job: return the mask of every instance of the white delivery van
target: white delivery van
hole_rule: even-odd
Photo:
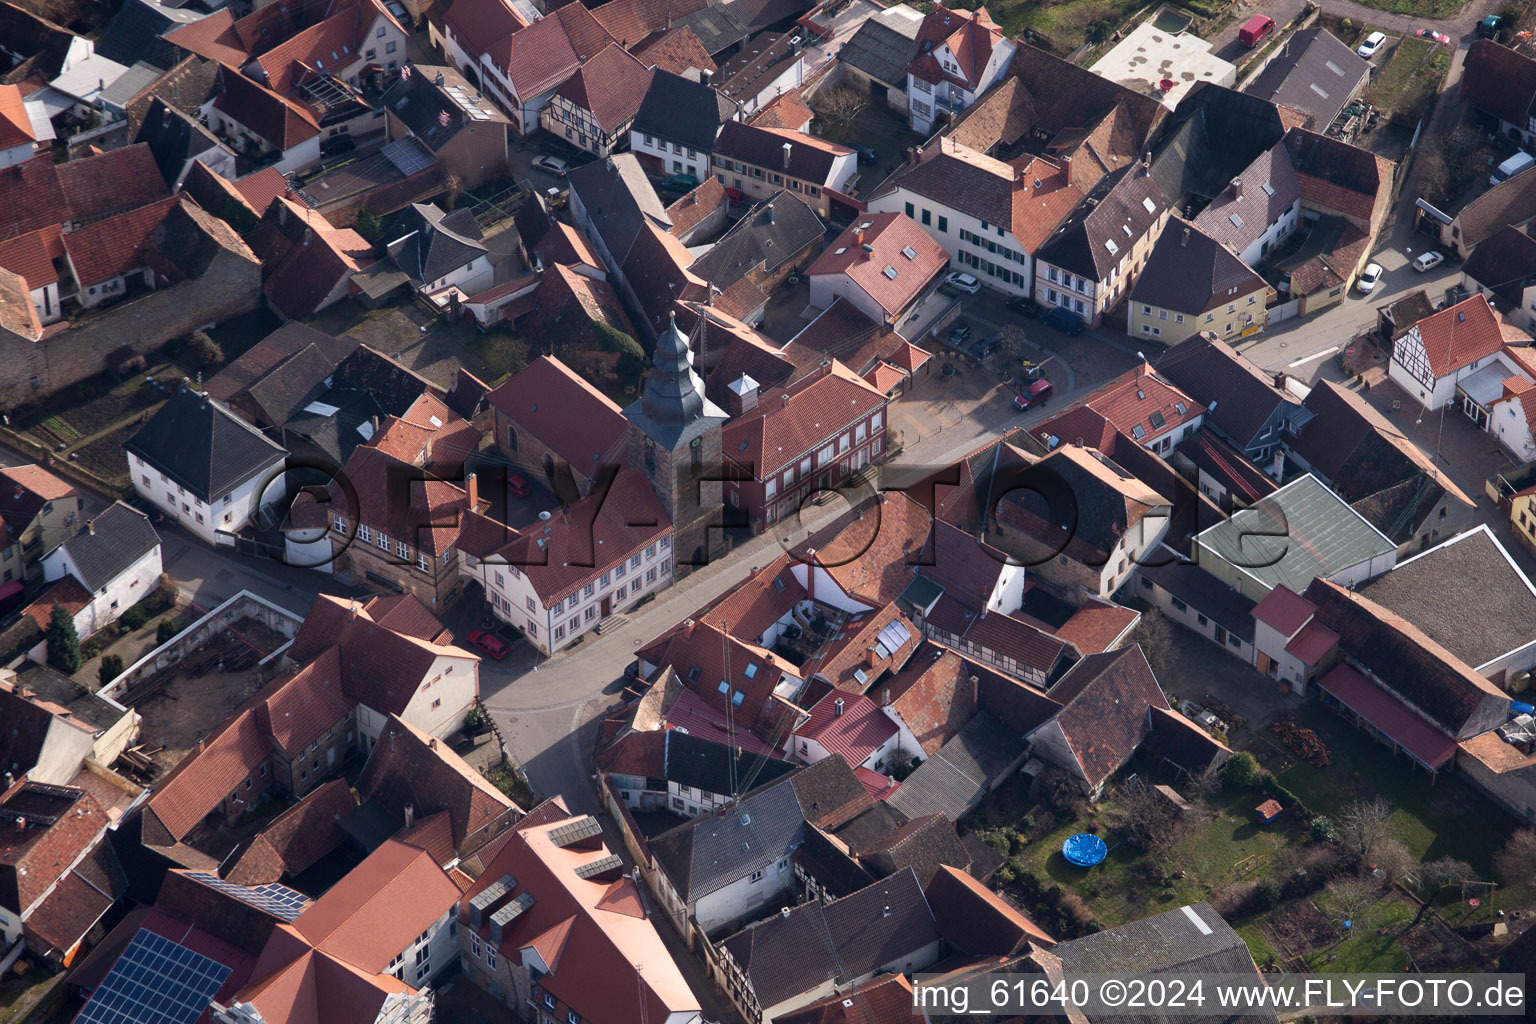
[[[1489,180],[1490,186],[1495,185],[1536,164],[1536,158],[1524,151],[1518,151],[1499,165]]]

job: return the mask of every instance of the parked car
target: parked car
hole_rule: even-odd
[[[979,292],[981,284],[978,278],[965,272],[955,271],[949,273],[945,279],[946,285],[969,294],[975,294]]]
[[[1030,297],[1016,296],[1007,300],[1005,304],[1010,311],[1032,318],[1038,319],[1042,313],[1042,307]]]
[[[1357,56],[1368,59],[1373,57],[1385,43],[1387,38],[1384,32],[1377,31],[1371,33],[1356,49]]]
[[[698,186],[698,181],[692,174],[678,173],[668,177],[660,183],[660,188],[666,191],[689,192]]]
[[[1499,32],[1509,27],[1510,19],[1502,15],[1489,15],[1479,22],[1476,28],[1476,34],[1482,38],[1495,38]]]
[[[1437,251],[1431,251],[1422,254],[1412,262],[1413,268],[1417,271],[1422,273],[1430,270],[1444,262],[1445,256]]]
[[[1247,21],[1239,30],[1239,40],[1243,45],[1251,48],[1256,46],[1276,28],[1276,23],[1273,18],[1262,14],[1256,14]]]
[[[725,193],[730,205],[746,205],[746,197],[742,190],[731,188],[726,188]]]
[[[506,642],[495,634],[483,629],[469,631],[468,642],[483,653],[495,660],[502,660],[510,653],[510,647]]]
[[[1054,307],[1047,311],[1041,318],[1043,323],[1052,328],[1068,335],[1076,335],[1082,333],[1086,328],[1086,323],[1082,317],[1073,312],[1062,307]]]
[[[1489,179],[1490,187],[1497,185],[1536,164],[1536,159],[1524,150],[1517,150],[1514,154],[1499,164]]]
[[[1029,385],[1022,391],[1017,394],[1014,400],[1015,408],[1021,411],[1037,406],[1044,405],[1053,393],[1053,386],[1049,380],[1042,378]]]
[[[996,338],[983,337],[970,346],[970,354],[979,362],[983,362],[991,358],[998,350],[999,344]]]
[[[549,155],[540,155],[533,158],[530,165],[534,168],[559,177],[564,177],[568,169],[568,163],[561,158]]]
[[[1418,37],[1431,39],[1438,43],[1446,45],[1450,45],[1452,41],[1450,36],[1442,32],[1427,28],[1421,28],[1415,33]]]
[[[531,484],[521,475],[508,472],[505,476],[505,483],[508,493],[518,498],[526,498],[532,493]]]
[[[951,329],[947,338],[947,344],[956,348],[962,347],[972,334],[972,328],[967,324],[962,322],[954,325]]]
[[[1378,264],[1373,262],[1368,264],[1356,282],[1357,288],[1361,294],[1368,294],[1373,291],[1380,279],[1384,269]]]
[[[878,158],[878,153],[872,147],[865,145],[860,145],[855,147],[858,157],[859,162],[866,163],[874,163]]]

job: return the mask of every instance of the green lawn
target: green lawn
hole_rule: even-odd
[[[1416,906],[1401,897],[1391,895],[1375,903],[1355,921],[1348,937],[1336,945],[1307,954],[1305,958],[1310,969],[1338,973],[1379,973],[1400,972],[1409,965],[1409,956],[1396,939],[1415,915]],[[1337,925],[1340,917],[1325,891],[1316,897],[1315,905]]]
[[[1044,4],[1019,0],[1004,0],[987,5],[988,12],[1009,36],[1017,36],[1027,27],[1047,38],[1060,56],[1065,56],[1087,41],[1101,41],[1107,39],[1128,17],[1146,5],[1138,0],[1070,0],[1057,4]]]
[[[1359,0],[1363,5],[1395,13],[1438,19],[1451,17],[1460,12],[1465,5],[1464,0]]]
[[[1446,48],[1429,39],[1406,35],[1395,46],[1390,58],[1382,69],[1372,88],[1377,106],[1388,113],[1399,123],[1412,123],[1430,113],[1449,65],[1450,57]]]
[[[1476,792],[1455,775],[1444,771],[1435,780],[1403,755],[1397,755],[1315,702],[1303,705],[1294,716],[1298,723],[1316,730],[1330,748],[1333,763],[1327,768],[1315,768],[1288,756],[1294,763],[1277,778],[1315,814],[1334,815],[1356,798],[1380,795],[1395,808],[1393,819],[1408,850],[1420,861],[1449,856],[1469,862],[1484,878],[1490,877],[1490,859],[1514,825],[1513,820],[1501,809]],[[1267,733],[1262,742],[1274,745]]]

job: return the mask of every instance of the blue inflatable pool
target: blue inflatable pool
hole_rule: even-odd
[[[1065,858],[1074,865],[1085,867],[1095,866],[1104,860],[1107,855],[1107,846],[1099,836],[1088,833],[1079,833],[1068,838],[1063,842],[1062,851]]]

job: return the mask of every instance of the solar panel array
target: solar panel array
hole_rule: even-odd
[[[601,825],[593,816],[587,815],[551,830],[548,834],[550,841],[557,847],[564,848],[579,842],[601,835],[602,831]]]
[[[232,969],[146,929],[140,929],[77,1017],[76,1024],[192,1024],[202,1014]]]
[[[270,883],[254,887],[248,887],[226,881],[213,874],[204,872],[187,872],[189,877],[258,908],[281,920],[293,922],[312,901],[303,894],[277,883]]]
[[[433,159],[412,143],[411,139],[405,138],[387,144],[380,150],[380,154],[400,171],[402,175],[409,176],[432,167]]]
[[[579,878],[587,879],[623,868],[623,861],[616,855],[610,855],[581,866],[576,869],[575,873]]]

